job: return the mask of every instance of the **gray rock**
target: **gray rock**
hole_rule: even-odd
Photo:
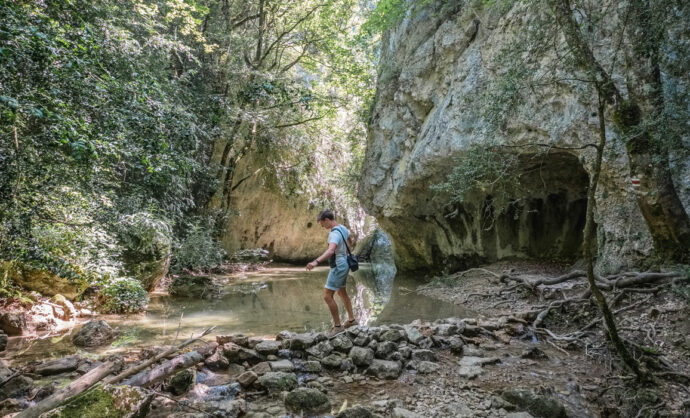
[[[241,334],[234,334],[218,336],[215,338],[219,345],[224,345],[228,343],[232,343],[240,346],[247,347],[249,338],[247,335],[239,333]]]
[[[533,418],[533,415],[530,414],[526,412],[511,412],[513,413],[509,413],[504,417],[507,418]]]
[[[391,341],[387,341],[385,342],[379,343],[376,349],[376,357],[383,358],[387,357],[389,355],[394,352],[397,348],[397,344]]]
[[[441,368],[438,364],[433,362],[420,360],[413,360],[408,363],[408,367],[413,369],[417,371],[418,373],[423,374],[428,374],[437,372]]]
[[[303,388],[297,388],[286,395],[284,403],[287,410],[294,413],[304,415],[310,415],[323,413],[329,411],[331,407],[331,403],[326,395],[317,389],[301,387]]]
[[[395,351],[386,356],[387,361],[388,360],[395,361],[401,361],[403,360],[403,356],[400,352],[396,351]]]
[[[373,418],[374,414],[371,409],[361,405],[357,405],[346,409],[337,414],[335,418]]]
[[[361,333],[354,338],[353,343],[358,346],[366,346],[370,341],[370,337],[365,333]]]
[[[405,334],[403,331],[395,329],[395,330],[391,329],[386,331],[381,334],[379,340],[382,341],[388,341],[397,342],[405,338]]]
[[[455,334],[458,330],[458,329],[457,325],[453,324],[440,324],[435,327],[435,332],[437,335],[444,336],[451,336]]]
[[[256,382],[257,385],[267,390],[271,393],[278,393],[284,391],[289,391],[296,388],[298,384],[297,376],[293,373],[279,372],[269,372],[258,378]]]
[[[429,337],[425,337],[416,344],[421,348],[425,349],[429,349],[434,346],[434,344],[433,340]]]
[[[0,402],[0,417],[8,416],[14,412],[18,412],[27,407],[26,402],[15,399],[6,399]]]
[[[502,397],[509,402],[515,405],[520,409],[525,410],[537,418],[567,418],[566,411],[563,405],[554,398],[537,394],[529,390],[523,389],[510,389],[502,392]]]
[[[34,372],[40,375],[45,376],[49,376],[64,373],[71,372],[77,369],[80,361],[80,358],[77,356],[70,356],[46,362],[39,365],[34,369]]]
[[[255,372],[256,374],[260,376],[272,371],[271,366],[269,362],[261,362],[254,365],[251,369],[251,371]]]
[[[485,353],[484,350],[481,349],[474,345],[469,344],[471,345],[468,345],[464,346],[463,352],[465,356],[478,357],[484,357]]]
[[[295,370],[295,366],[291,361],[284,359],[282,360],[270,362],[270,367],[272,371],[289,372],[291,372]]]
[[[412,349],[412,348],[408,346],[403,346],[405,347],[400,347],[398,351],[403,359],[408,359],[411,357]]]
[[[417,350],[412,350],[411,355],[411,360],[428,361],[437,361],[437,357],[436,353],[430,350],[426,349],[421,349]]]
[[[538,348],[536,347],[530,347],[522,352],[520,356],[521,358],[526,359],[548,359],[548,355]]]
[[[0,314],[0,330],[4,331],[8,336],[13,336],[22,335],[27,326],[26,321],[26,317],[24,313],[10,312]]]
[[[293,332],[288,331],[286,330],[282,330],[284,331],[280,331],[276,336],[276,341],[282,341],[287,340],[291,338],[295,335],[297,335]]]
[[[254,346],[254,350],[260,354],[265,355],[277,354],[281,348],[282,343],[278,341],[264,340]]]
[[[341,364],[344,357],[340,354],[338,353],[334,353],[327,356],[320,360],[321,363],[324,367],[332,369],[341,367]]]
[[[367,366],[371,364],[374,358],[374,352],[370,348],[358,347],[352,347],[348,355],[352,360],[355,365],[360,366]]]
[[[394,418],[421,418],[421,415],[403,408],[394,408],[391,415]]]
[[[341,334],[334,337],[330,340],[332,346],[333,346],[334,350],[346,353],[353,347],[353,343],[345,334]]]
[[[465,378],[471,379],[476,377],[483,373],[483,365],[497,363],[501,360],[497,358],[482,358],[480,357],[464,356],[458,363],[460,367],[458,368],[456,373],[462,377],[467,377]]]
[[[74,335],[73,342],[76,346],[85,347],[94,347],[108,344],[115,338],[116,334],[114,330],[108,325],[106,321],[100,320],[95,320],[87,323]]]
[[[4,351],[6,348],[8,341],[8,336],[4,331],[0,330],[0,351]]]
[[[373,375],[380,379],[396,379],[400,375],[401,371],[401,366],[398,362],[376,359],[374,359],[369,367],[366,372],[370,375]]]
[[[149,410],[154,395],[142,388],[124,385],[120,386],[114,385],[97,386],[93,389],[69,400],[58,407],[41,415],[42,418],[64,418],[93,416],[112,417],[145,417]],[[94,414],[95,405],[103,415]]]
[[[406,325],[404,328],[405,333],[407,340],[411,343],[416,344],[424,338],[424,337],[421,333],[417,327],[410,325]]]
[[[306,350],[308,354],[318,358],[323,358],[329,354],[333,351],[333,347],[329,341],[323,341],[319,343],[312,346]]]
[[[305,361],[301,363],[300,362],[299,369],[305,372],[312,373],[319,373],[322,371],[322,367],[320,362],[316,361]]]
[[[449,339],[449,345],[452,353],[458,355],[462,355],[463,353],[464,341],[460,336],[454,336]]]
[[[305,350],[314,344],[315,338],[313,334],[309,333],[302,334],[297,334],[293,335],[290,339],[285,340],[283,344],[283,348],[287,348],[293,350]]]
[[[353,363],[352,359],[348,358],[346,358],[341,361],[340,369],[344,371],[350,371],[354,369],[355,367],[354,363]]]

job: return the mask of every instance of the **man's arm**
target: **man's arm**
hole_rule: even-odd
[[[313,261],[307,264],[306,269],[309,270],[313,269],[315,267],[321,262],[327,259],[332,256],[335,252],[336,244],[334,243],[329,243],[328,249],[321,255],[318,257]]]

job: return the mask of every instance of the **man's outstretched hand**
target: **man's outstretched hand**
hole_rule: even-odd
[[[312,262],[311,262],[306,265],[306,270],[310,271],[311,270],[318,265],[316,264],[318,263]]]

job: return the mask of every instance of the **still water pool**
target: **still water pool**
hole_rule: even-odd
[[[98,354],[123,351],[145,345],[160,345],[182,340],[211,326],[217,326],[214,335],[234,333],[272,337],[281,330],[301,332],[327,330],[331,325],[330,314],[322,298],[328,267],[319,267],[308,273],[303,267],[273,265],[261,271],[234,274],[229,276],[221,298],[209,300],[173,297],[163,294],[152,294],[148,312],[137,315],[104,317],[113,327],[117,326],[120,336],[111,346],[97,350]],[[414,289],[421,282],[413,277],[398,275],[391,269],[364,263],[359,270],[348,277],[347,288],[359,323],[373,325],[410,322],[416,319],[431,320],[453,316],[466,316],[470,314],[466,309],[417,294]],[[71,335],[66,335],[36,340],[14,340],[7,354],[15,360],[62,356],[79,350],[70,343]],[[342,317],[346,314],[337,297]]]

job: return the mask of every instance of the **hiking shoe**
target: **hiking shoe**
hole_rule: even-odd
[[[334,326],[329,330],[327,334],[328,338],[331,338],[343,332],[344,332],[345,328],[341,325],[339,326]]]
[[[349,320],[344,323],[344,328],[350,328],[350,327],[358,325],[356,320],[354,319],[350,320]]]

